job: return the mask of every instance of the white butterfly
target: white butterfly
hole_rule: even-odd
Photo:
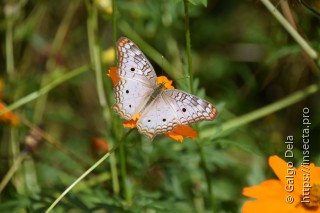
[[[213,120],[217,114],[217,110],[208,102],[200,98],[180,90],[174,89],[165,89],[163,84],[157,84],[157,77],[155,72],[150,63],[139,48],[128,38],[123,37],[118,40],[117,45],[118,54],[117,75],[121,78],[114,87],[115,97],[115,102],[113,109],[124,119],[131,120],[136,114],[140,113],[140,118],[136,125],[139,132],[152,139],[158,134],[162,134],[172,131],[177,125],[188,125],[203,120]]]

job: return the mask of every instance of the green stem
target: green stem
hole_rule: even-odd
[[[0,195],[2,191],[11,179],[17,170],[20,166],[22,162],[27,156],[27,154],[23,152],[24,153],[19,154],[17,158],[14,161],[11,167],[4,177],[0,183]]]
[[[184,0],[184,5],[185,25],[185,34],[186,44],[187,60],[189,84],[189,89],[192,94],[193,92],[193,79],[192,66],[191,49],[190,28],[189,23],[188,4],[188,0]],[[204,172],[207,184],[207,190],[211,207],[212,212],[214,213],[215,211],[215,206],[214,197],[212,193],[212,186],[210,174],[206,165],[205,156],[203,152],[202,144],[197,140],[198,153],[200,157],[200,164]]]
[[[113,46],[116,47],[117,39],[117,29],[116,12],[116,0],[112,0],[112,21],[113,37]],[[117,62],[117,51],[115,47],[114,50],[114,56],[115,54],[114,60],[114,64],[118,63]]]
[[[228,121],[221,125],[207,130],[203,130],[201,135],[204,137],[208,137],[212,135],[217,135],[218,132],[220,135],[229,130],[233,128],[237,128],[240,126],[244,125],[261,118],[267,115],[275,112],[285,108],[298,102],[319,91],[319,86],[315,84],[313,84],[304,89],[294,93],[283,99],[254,111],[238,117],[229,121]]]
[[[187,55],[188,67],[188,72],[189,84],[190,92],[193,93],[193,81],[192,66],[191,49],[190,29],[189,22],[188,5],[188,0],[184,0],[184,6],[185,24],[185,28],[186,46]]]
[[[318,54],[317,53],[300,35],[292,26],[282,15],[272,3],[271,4],[269,0],[261,0],[261,1],[266,7],[274,16],[287,31],[305,51],[311,58],[316,59],[318,58]]]
[[[13,21],[9,18],[12,16],[9,16],[7,21],[6,34],[6,69],[9,76],[10,80],[13,80],[15,70],[14,66],[14,62],[13,45],[13,32],[12,34],[13,28]]]
[[[205,156],[204,154],[202,145],[200,141],[198,139],[196,145],[197,143],[198,152],[200,156],[200,166],[201,166],[203,171],[204,171],[207,184],[207,190],[209,198],[210,206],[211,204],[211,209],[213,213],[215,212],[215,201],[212,189],[212,185],[210,173],[207,167],[206,161],[205,160]]]
[[[63,45],[64,42],[69,30],[75,13],[76,13],[77,9],[79,6],[81,1],[74,1],[69,4],[67,9],[64,14],[63,18],[55,34],[55,36],[50,47],[50,54],[48,59],[46,63],[46,69],[47,73],[51,73],[57,69],[55,55],[62,49]],[[42,96],[42,97],[37,100],[35,105],[33,122],[37,124],[39,124],[41,121],[46,108],[47,98],[46,94]],[[44,74],[42,78],[41,83],[41,87],[45,86],[47,84],[48,74]]]
[[[89,46],[91,63],[93,64],[95,72],[96,80],[96,88],[99,100],[100,105],[102,109],[103,116],[106,124],[109,124],[106,129],[112,129],[114,125],[113,124],[112,114],[109,109],[111,108],[110,103],[106,98],[106,94],[103,85],[102,70],[101,65],[100,52],[100,46],[98,42],[97,36],[98,30],[98,13],[96,5],[87,0],[86,4],[88,12],[87,26],[88,30],[88,42]],[[117,194],[119,193],[119,184],[117,168],[116,163],[116,157],[111,153],[110,161],[111,173],[113,189],[114,193]],[[108,97],[112,97],[109,94]],[[111,91],[113,90],[108,90]]]
[[[100,104],[101,107],[106,107],[107,103],[105,92],[103,87],[102,72],[100,56],[100,47],[98,43],[96,34],[98,30],[97,25],[97,20],[98,18],[97,9],[94,3],[93,5],[89,6],[89,11],[90,9],[88,20],[87,22],[88,28],[89,45],[91,56],[91,61],[94,67],[96,80],[96,87]]]
[[[86,65],[71,71],[55,79],[51,82],[46,85],[37,91],[33,92],[26,96],[22,98],[10,105],[5,109],[1,111],[0,110],[0,115],[1,115],[9,111],[15,110],[16,109],[46,94],[57,86],[70,79],[79,75],[88,70],[88,66]]]
[[[127,176],[126,163],[126,159],[125,155],[126,151],[125,146],[124,144],[121,144],[119,148],[120,160],[120,169],[122,180],[122,188],[124,192],[124,196],[127,204],[129,207],[131,204],[131,199],[128,187],[127,180],[128,180]]]
[[[193,79],[192,64],[191,49],[190,28],[189,23],[188,4],[188,0],[184,0],[184,5],[185,25],[185,29],[186,47],[188,67],[188,71],[189,83],[190,92],[193,93]],[[212,186],[210,174],[206,164],[205,156],[203,152],[202,144],[197,140],[198,153],[200,157],[200,164],[205,175],[207,185],[209,200],[211,207],[212,212],[214,213],[215,211],[215,202],[212,190]],[[197,125],[196,128],[197,130]]]
[[[66,194],[76,185],[90,173],[103,162],[112,154],[127,137],[132,131],[131,132],[132,128],[131,130],[127,132],[119,142],[115,144],[109,152],[108,152],[102,157],[93,165],[85,172],[75,181],[54,201],[45,212],[47,213],[51,212],[51,211]]]

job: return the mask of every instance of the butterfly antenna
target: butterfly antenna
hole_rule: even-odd
[[[161,74],[163,77],[164,73],[163,68],[164,60],[164,56],[162,54],[161,58],[162,56],[162,60],[161,64],[162,62],[161,67],[161,71],[162,73]]]
[[[315,15],[320,16],[320,12],[318,11],[308,4],[303,0],[298,0],[298,2],[304,6],[306,8],[315,14]]]

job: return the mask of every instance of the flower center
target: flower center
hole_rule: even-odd
[[[320,206],[320,183],[316,184],[314,184],[310,189],[310,191],[309,202],[303,202],[302,204],[306,209],[313,210],[317,210]]]

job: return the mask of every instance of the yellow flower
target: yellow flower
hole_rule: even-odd
[[[102,57],[102,62],[106,64],[109,64],[114,62],[115,56],[114,48],[112,47],[109,48],[102,52],[101,59]]]
[[[190,138],[193,139],[197,136],[197,132],[189,126],[185,126],[179,125],[178,126],[174,128],[171,132],[166,133],[165,135],[170,138],[180,142],[183,142],[184,137]],[[158,77],[157,78],[157,83],[160,84],[164,84],[164,88],[167,89],[173,89],[175,88],[171,85],[173,81],[166,79],[168,78],[164,76],[160,76]],[[114,67],[111,67],[107,75],[108,76],[110,77],[113,83],[115,86],[120,79],[116,72],[118,68]],[[136,124],[140,117],[140,114],[136,114],[131,120],[123,122],[123,126],[127,128],[135,128]]]
[[[111,0],[95,0],[95,2],[99,7],[102,10],[108,14],[112,14],[112,4]]]
[[[265,181],[259,185],[251,187],[247,187],[243,189],[243,195],[257,199],[255,200],[246,202],[243,207],[242,212],[247,213],[255,212],[270,213],[278,212],[285,213],[320,213],[320,167],[317,167],[312,163],[308,165],[303,164],[297,169],[293,166],[291,162],[286,163],[286,162],[277,156],[271,156],[269,159],[269,164],[279,179],[279,180],[272,179]]]

